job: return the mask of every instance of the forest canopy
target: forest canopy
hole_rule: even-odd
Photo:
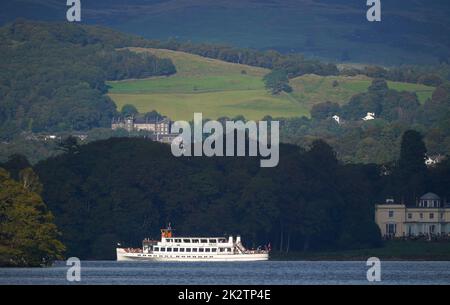
[[[41,22],[18,21],[0,28],[0,108],[0,139],[9,139],[23,130],[36,132],[49,131],[88,130],[92,128],[109,126],[112,118],[116,113],[116,106],[105,94],[107,90],[106,80],[118,80],[130,78],[170,75],[177,71],[169,59],[162,59],[146,54],[138,54],[125,50],[117,50],[113,41],[102,40],[89,33],[85,28],[70,24],[53,24]]]

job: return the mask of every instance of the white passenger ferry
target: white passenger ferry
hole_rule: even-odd
[[[231,236],[229,238],[205,237],[173,237],[173,231],[170,226],[161,230],[161,241],[156,241],[144,239],[142,248],[135,249],[127,248],[117,248],[117,261],[181,261],[185,262],[190,261],[219,261],[223,262],[240,261],[264,261],[269,259],[270,246],[264,249],[249,250],[244,247],[239,236],[235,239]]]

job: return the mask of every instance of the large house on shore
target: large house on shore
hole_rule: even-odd
[[[130,132],[133,131],[150,131],[155,134],[162,135],[166,135],[170,133],[171,123],[169,119],[165,117],[161,118],[143,118],[130,116],[125,118],[122,117],[118,118],[113,118],[111,127],[113,130],[120,129],[124,129]]]
[[[164,143],[170,143],[180,135],[176,134],[172,134],[171,131],[172,122],[166,117],[160,118],[150,118],[136,117],[131,116],[127,117],[113,118],[111,128],[113,130],[123,129],[129,132],[136,131],[148,131],[153,133],[153,140],[158,141]]]
[[[391,199],[386,200],[387,203],[376,205],[375,210],[375,220],[381,231],[383,237],[388,238],[441,237],[450,237],[450,206],[436,194],[432,193],[427,193],[418,199],[415,207],[408,207],[404,204],[397,204]]]

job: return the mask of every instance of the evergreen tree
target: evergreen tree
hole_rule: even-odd
[[[400,153],[396,178],[397,180],[396,186],[400,197],[400,200],[410,205],[414,205],[415,199],[425,192],[425,186],[427,170],[426,168],[425,161],[427,150],[421,134],[414,130],[409,130],[404,133],[402,139]]]

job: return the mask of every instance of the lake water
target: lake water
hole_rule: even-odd
[[[81,284],[154,284],[165,285],[169,284],[184,285],[209,284],[240,285],[282,285],[305,284],[369,284],[366,277],[367,267],[366,262],[358,261],[283,261],[220,263],[179,263],[92,261],[81,261]],[[381,284],[450,284],[450,262],[381,261]],[[0,268],[0,284],[71,284],[65,279],[69,267],[63,262],[58,262],[53,268]]]

